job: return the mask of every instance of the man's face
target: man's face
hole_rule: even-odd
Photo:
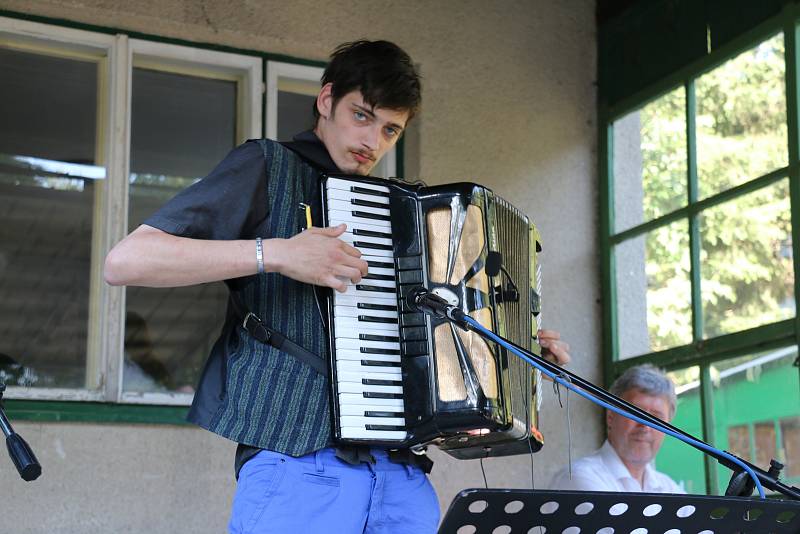
[[[330,83],[322,88],[317,100],[317,104],[320,115],[315,132],[325,145],[331,157],[341,171],[352,174],[367,175],[385,153],[395,145],[408,120],[409,112],[382,108],[373,108],[364,102],[363,95],[357,90],[346,94],[337,102],[334,109]]]
[[[626,466],[636,465],[642,467],[651,461],[656,455],[662,443],[664,434],[608,410],[607,417],[608,439]],[[665,397],[648,395],[636,389],[627,391],[622,397],[623,399],[656,417],[668,422],[671,418],[669,402]]]

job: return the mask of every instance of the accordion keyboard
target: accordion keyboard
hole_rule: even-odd
[[[392,246],[392,230],[389,206],[389,188],[374,184],[331,178],[326,181],[327,215],[330,226],[346,223],[347,229],[340,239],[359,249],[369,266],[367,275],[357,284],[349,284],[345,293],[333,292],[333,316],[335,336],[336,388],[338,399],[337,417],[342,439],[393,441],[403,441],[406,437],[399,326],[399,317]]]

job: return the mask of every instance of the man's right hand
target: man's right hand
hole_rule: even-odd
[[[298,281],[331,288],[341,292],[345,291],[349,283],[358,283],[367,273],[368,268],[366,260],[361,259],[361,251],[338,238],[346,231],[346,224],[341,224],[335,227],[318,228],[313,227],[288,239],[277,239],[265,241],[264,260],[268,271],[275,271]]]

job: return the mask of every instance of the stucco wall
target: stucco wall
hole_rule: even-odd
[[[599,382],[601,345],[597,231],[596,99],[595,94],[596,50],[594,2],[586,0],[397,2],[320,2],[144,0],[132,3],[119,0],[49,1],[0,0],[1,9],[202,42],[207,42],[321,60],[338,43],[360,37],[390,39],[403,46],[420,66],[424,79],[423,110],[408,134],[406,176],[431,182],[474,181],[485,184],[533,216],[544,238],[544,325],[561,331],[573,347],[573,371]],[[233,446],[198,429],[156,426],[69,424],[34,424],[14,422],[41,457],[46,473],[36,483],[21,483],[8,460],[0,458],[4,516],[0,532],[16,521],[14,532],[218,532],[223,531],[233,487],[231,469]],[[546,439],[546,449],[534,457],[537,487],[544,486],[552,472],[567,460],[566,413],[559,407],[547,383],[541,427]],[[458,462],[435,451],[430,454],[438,462],[432,477],[444,509],[459,489],[484,485],[478,462]],[[573,395],[571,405],[573,456],[597,447],[602,431],[599,413]],[[530,487],[530,466],[528,457],[485,461],[488,484],[498,487]]]

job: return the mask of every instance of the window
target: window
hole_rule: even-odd
[[[8,383],[7,399],[91,400],[130,403],[189,405],[202,365],[221,326],[226,293],[221,283],[166,290],[111,288],[102,281],[103,260],[109,248],[177,192],[204,176],[239,142],[262,135],[262,58],[94,33],[0,18],[0,71],[5,82],[0,86],[0,197],[0,308],[3,318],[0,345],[0,377]]]
[[[606,110],[603,157],[608,196],[602,214],[606,235],[606,312],[609,318],[605,354],[612,376],[631,365],[648,361],[670,369],[680,392],[675,424],[723,449],[732,450],[766,470],[771,458],[780,458],[796,443],[793,422],[800,414],[800,385],[793,365],[796,359],[797,302],[792,212],[800,208],[793,199],[800,174],[797,149],[790,144],[798,139],[797,101],[786,96],[797,86],[797,71],[791,65],[797,55],[795,14],[789,11],[755,33],[732,42],[685,69],[679,79],[663,83],[614,110]],[[697,456],[690,447],[667,439],[658,460],[659,467],[683,481],[689,491],[723,492],[730,473]],[[686,473],[689,464],[696,474]]]
[[[323,72],[323,68],[272,61],[267,61],[267,86],[266,137],[282,141],[288,141],[297,133],[312,128],[315,123],[313,111]],[[386,154],[371,172],[372,175],[385,178],[397,176],[396,168],[397,152],[396,146]]]

